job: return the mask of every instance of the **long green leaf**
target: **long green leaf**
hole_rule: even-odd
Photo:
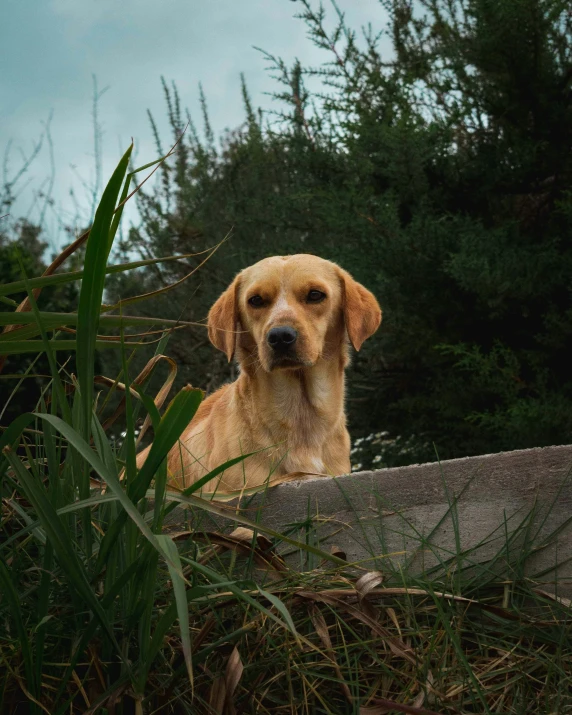
[[[37,542],[43,546],[45,546],[47,542],[46,534],[42,528],[40,522],[33,519],[30,515],[28,509],[24,508],[17,500],[10,499],[6,499],[6,503],[9,504],[14,513],[18,514],[22,520],[26,523],[26,527],[24,527],[7,539],[2,541],[0,548],[0,550],[6,548],[9,542],[20,539],[28,531],[32,531],[33,534]]]
[[[155,473],[194,416],[203,398],[203,391],[186,385],[173,399],[165,412],[157,429],[151,448],[144,464],[141,468],[132,489],[132,497],[136,502],[143,497]]]
[[[249,457],[263,450],[259,450],[254,452],[248,453],[235,458],[233,458],[223,463],[212,470],[185,489],[183,490],[182,495],[187,496],[192,494],[202,488],[206,484],[213,480],[217,476],[231,467],[243,461]],[[165,509],[165,516],[167,515],[177,507],[177,503],[170,503]]]
[[[119,315],[101,315],[99,319],[101,327],[127,327],[140,325],[144,326],[149,325],[163,325],[167,326],[186,325],[198,325],[195,323],[155,317]],[[63,313],[40,311],[39,315],[42,320],[45,327],[47,328],[70,325],[76,325],[78,322],[78,313]],[[0,326],[16,324],[23,325],[37,323],[37,318],[32,312],[20,313],[10,313],[2,312],[0,315]]]
[[[196,253],[148,259],[107,266],[105,270],[105,274],[113,274],[148,266],[164,262],[174,261],[192,257],[208,252],[211,248],[207,250]],[[43,276],[29,279],[30,288],[34,289],[69,283],[82,279],[84,275],[84,269],[72,272],[58,273],[47,276]],[[25,292],[26,288],[25,281],[21,280],[0,285],[0,297],[12,294]],[[16,306],[16,302],[9,302],[8,304]]]
[[[426,587],[433,598],[435,606],[439,614],[439,619],[455,651],[459,661],[463,666],[476,694],[481,702],[484,714],[491,715],[491,711],[488,705],[483,688],[466,656],[463,645],[461,644],[458,632],[451,626],[449,614],[445,613],[442,604],[442,599],[435,594],[431,585],[427,583]]]
[[[127,199],[129,188],[134,172],[132,172],[127,174],[123,186],[123,190],[122,190],[118,205],[114,213],[108,234],[108,256],[111,251],[115,237],[123,212],[125,203]]]
[[[164,460],[156,475],[155,480],[154,512],[153,527],[153,533],[159,533],[161,529],[164,512],[163,503],[167,480],[167,466]],[[142,402],[150,416],[154,431],[158,430],[161,420],[161,416],[152,398],[143,391],[144,390],[135,384],[134,388],[140,396]]]
[[[154,166],[159,167],[159,165],[166,161],[174,153],[174,146],[167,154],[159,158],[137,168],[127,174],[119,203],[115,211],[109,234],[109,250],[110,252],[121,219],[125,204],[129,198],[128,192],[132,178],[138,173]],[[135,189],[133,193],[139,190],[144,183],[152,176],[156,169],[153,170],[139,186]]]
[[[291,615],[283,602],[276,596],[268,591],[257,586],[259,593],[269,601],[277,610],[281,615],[295,637],[298,638],[298,634]]]
[[[94,318],[95,311],[100,309],[104,286],[106,265],[123,210],[124,205],[128,198],[128,189],[132,176],[148,167],[161,164],[170,156],[172,152],[131,172],[126,178],[120,203],[116,208],[117,198],[129,164],[129,160],[133,147],[133,143],[121,160],[105,190],[95,215],[94,223],[91,229],[86,249],[85,263],[90,266],[90,272],[85,274],[79,299],[78,343],[78,371],[80,390],[84,398],[83,426],[86,439],[89,439],[90,419],[88,412],[92,410],[93,382],[93,361],[98,325],[98,320]],[[168,290],[182,281],[178,282],[161,290]],[[81,373],[79,366],[86,358]]]
[[[35,661],[36,671],[36,682],[41,684],[45,653],[45,649],[46,623],[49,618],[49,609],[52,592],[51,593],[50,583],[52,579],[53,557],[53,547],[48,543],[44,551],[41,580],[39,589],[36,618],[38,625],[36,628],[36,657]]]
[[[166,557],[173,588],[179,621],[182,646],[190,684],[193,688],[193,678],[190,633],[189,619],[185,583],[184,579],[180,575],[182,572],[182,567],[178,551],[176,545],[170,537],[166,535],[158,535],[157,538],[162,549]],[[172,562],[178,566],[178,570],[171,567]]]
[[[84,500],[79,500],[60,508],[56,509],[56,513],[60,516],[66,514],[74,513],[86,507],[92,507],[118,501],[118,497],[111,493],[95,495]],[[38,520],[33,520],[0,543],[0,553],[8,548],[14,542],[21,540],[27,533],[32,532],[41,528],[41,522]],[[40,543],[45,543],[45,534],[39,532],[37,537]],[[29,515],[23,509],[22,512],[18,511],[27,522],[30,518]],[[14,504],[13,509],[22,509],[18,505]]]
[[[0,354],[5,355],[10,355],[42,352],[45,349],[42,340],[24,340],[22,341],[8,341],[2,344]],[[74,352],[81,348],[81,340],[54,339],[48,341],[52,350],[57,351],[65,351]],[[105,349],[120,348],[121,344],[115,340],[97,340],[94,344],[95,348],[100,350]],[[139,347],[148,344],[148,342],[142,341],[130,341],[125,344],[130,347]]]
[[[276,616],[275,614],[260,603],[254,598],[234,584],[230,585],[225,586],[239,599],[249,604],[271,619],[276,623],[287,630],[289,630],[289,625]],[[197,571],[201,573],[208,578],[214,583],[226,581],[218,573],[206,565],[188,558],[183,557],[182,560],[190,565]],[[300,636],[294,629],[293,634],[300,641]],[[308,642],[304,639],[307,644]]]
[[[110,229],[118,197],[128,166],[133,145],[131,145],[121,159],[105,189],[95,214],[94,220],[86,246],[85,263],[88,269],[84,273],[79,299],[77,331],[77,356],[76,361],[79,386],[82,397],[81,433],[88,442],[91,426],[91,414],[93,409],[94,375],[94,360],[105,276],[105,271],[110,249],[109,242]]]
[[[7,428],[0,435],[0,475],[2,475],[7,465],[7,462],[4,451],[5,447],[14,447],[18,442],[25,428],[27,428],[30,423],[34,421],[34,415],[31,413],[24,413],[13,420]]]

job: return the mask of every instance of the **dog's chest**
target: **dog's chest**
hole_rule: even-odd
[[[273,404],[273,432],[275,436],[288,443],[291,449],[299,448],[316,450],[330,435],[332,427],[330,416],[327,410],[319,404],[312,403],[308,400],[306,395],[297,395],[287,394]]]

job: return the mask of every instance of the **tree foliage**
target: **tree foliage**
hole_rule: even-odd
[[[15,355],[8,358],[0,377],[0,425],[6,426],[21,413],[34,410],[42,387],[47,382],[49,370],[46,356]],[[30,278],[40,276],[46,267],[44,261],[47,245],[41,238],[41,228],[25,220],[20,220],[6,225],[4,230],[0,223],[0,285],[22,280],[23,276]],[[44,289],[39,302],[43,310],[59,312],[68,312],[77,300],[77,288],[70,284]],[[0,301],[0,311],[11,311],[22,300],[26,297],[26,292],[11,295],[6,304]],[[67,369],[73,371],[74,362],[70,355],[71,362],[67,362]]]
[[[381,330],[354,360],[349,379],[350,426],[355,435],[387,429],[398,440],[383,453],[387,464],[434,458],[433,442],[442,458],[570,441],[572,436],[572,379],[569,372],[572,343],[572,19],[567,1],[549,0],[384,0],[389,26],[377,36],[372,30],[361,37],[347,27],[340,13],[333,28],[323,9],[305,1],[298,3],[312,41],[325,50],[325,64],[312,71],[267,55],[281,89],[276,93],[283,111],[268,119],[254,110],[243,81],[246,121],[216,144],[202,93],[205,130],[202,138],[192,125],[178,146],[175,164],[165,168],[156,190],[140,196],[141,225],[132,231],[125,249],[153,255],[199,251],[220,242],[231,228],[232,236],[201,270],[199,283],[157,302],[156,310],[169,317],[199,320],[238,270],[268,255],[307,251],[338,262],[376,293],[385,312]],[[183,379],[212,390],[229,375],[222,356],[215,356],[204,331],[181,332],[173,342],[175,357],[184,364]],[[154,268],[140,273],[136,284],[114,283],[117,295],[154,288],[177,277]],[[175,88],[163,85],[172,130],[177,137],[188,123]],[[202,259],[197,257],[183,270],[189,270]],[[173,263],[165,271],[183,271]]]

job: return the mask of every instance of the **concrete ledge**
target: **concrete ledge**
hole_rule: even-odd
[[[408,569],[420,573],[457,554],[456,537],[465,556],[455,564],[476,568],[502,550],[502,555],[494,564],[501,577],[511,576],[530,539],[541,547],[526,563],[526,574],[549,586],[557,580],[559,594],[572,594],[572,523],[572,450],[572,446],[556,446],[451,460],[443,462],[357,473],[336,478],[315,478],[279,485],[241,505],[251,519],[257,513],[260,522],[278,531],[312,518],[315,536],[324,550],[335,544],[346,552],[348,561],[363,561],[372,568],[386,569],[390,558],[395,565],[408,562]],[[420,536],[429,540],[421,547]]]

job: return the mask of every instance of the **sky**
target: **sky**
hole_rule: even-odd
[[[157,157],[147,115],[151,109],[167,145],[169,137],[160,77],[176,84],[183,102],[200,128],[199,83],[203,83],[214,132],[237,127],[244,119],[239,76],[243,72],[254,105],[268,110],[277,104],[267,95],[278,87],[267,71],[267,62],[257,46],[292,64],[296,57],[306,66],[315,66],[329,58],[311,44],[305,24],[294,16],[301,10],[298,0],[2,0],[0,14],[0,151],[4,158],[3,175],[12,178],[49,123],[53,149],[53,207],[44,215],[44,236],[53,250],[62,241],[61,222],[89,216],[95,176],[93,116],[94,76],[100,91],[105,90],[97,104],[102,131],[101,148],[102,178],[108,177],[133,136],[137,161],[140,165]],[[41,203],[37,199],[38,192],[48,189],[52,164],[49,143],[45,143],[19,184],[20,192],[11,215],[38,219]],[[377,30],[385,26],[387,16],[378,0],[338,0],[338,6],[345,14],[349,25],[357,30],[369,23]],[[334,19],[333,7],[325,0],[328,17]],[[127,220],[137,220],[132,209]]]

